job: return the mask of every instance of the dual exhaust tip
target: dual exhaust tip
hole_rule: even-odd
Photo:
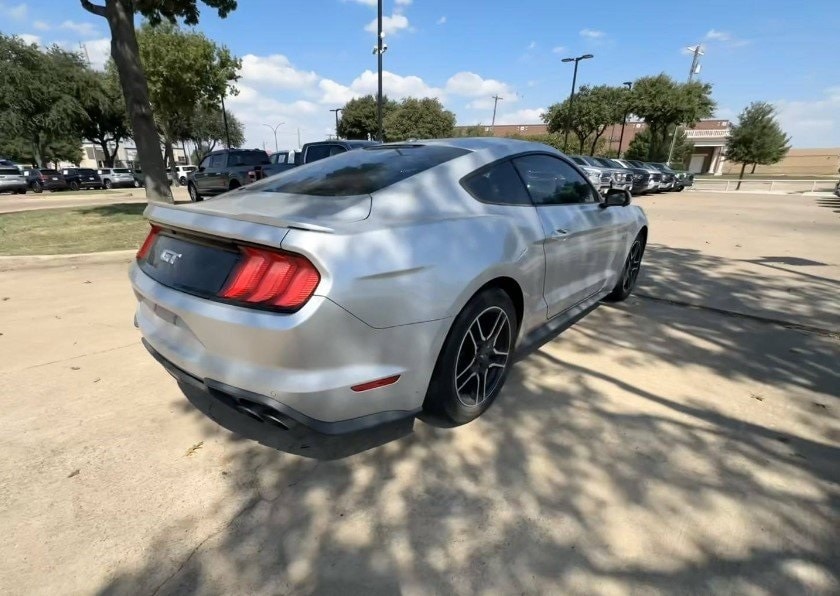
[[[284,430],[289,430],[291,420],[284,415],[268,407],[256,403],[243,400],[237,400],[233,407],[239,412],[257,421],[271,425]]]

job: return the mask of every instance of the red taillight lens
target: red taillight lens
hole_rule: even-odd
[[[320,280],[320,275],[314,265],[302,256],[248,247],[242,248],[243,258],[218,296],[226,299],[290,309],[298,308],[307,302],[314,292]]]
[[[145,258],[161,229],[155,226],[151,226],[151,229],[148,235],[138,251],[136,256],[137,260]]]
[[[355,392],[360,392],[387,386],[396,383],[399,379],[401,375],[397,375],[380,379],[357,385],[350,387]]]

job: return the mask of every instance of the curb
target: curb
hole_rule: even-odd
[[[130,250],[106,251],[102,252],[58,255],[32,255],[10,256],[0,256],[0,272],[7,271],[48,268],[81,265],[115,263],[123,262],[130,263],[137,251],[133,249]]]

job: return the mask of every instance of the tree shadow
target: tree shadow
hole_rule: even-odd
[[[597,310],[567,332],[518,361],[499,400],[478,421],[453,430],[417,422],[406,430],[383,429],[348,438],[287,434],[191,398],[206,437],[225,442],[226,459],[217,464],[228,479],[228,497],[243,504],[218,530],[173,554],[173,546],[194,521],[186,519],[158,528],[141,568],[115,572],[100,594],[348,593],[365,594],[416,592],[472,594],[483,593],[837,593],[840,589],[840,435],[835,415],[840,407],[837,338],[829,334],[787,329],[782,322],[755,321],[737,314],[778,291],[787,281],[734,271],[729,261],[688,250],[652,246],[643,291],[699,304],[698,309],[641,298]],[[802,280],[797,294],[808,302],[811,316],[832,314],[819,301],[836,302],[836,287],[818,278]],[[783,421],[768,416],[754,396],[729,394],[736,381],[739,387],[770,386],[786,397]],[[702,308],[721,293],[733,298],[731,317]]]
[[[136,216],[141,217],[147,205],[146,203],[117,203],[113,204],[77,208],[80,212],[86,215],[95,215],[103,217],[110,217],[127,215],[128,216]]]

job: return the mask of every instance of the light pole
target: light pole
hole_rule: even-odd
[[[622,122],[619,145],[618,153],[618,157],[621,158],[622,154],[623,140],[626,122],[627,114],[627,110],[625,107],[625,110]],[[627,87],[629,93],[632,89],[633,83],[629,81],[626,81],[622,84]]]
[[[585,54],[580,56],[571,58],[566,58],[562,59],[562,62],[574,62],[574,69],[572,86],[569,98],[569,117],[570,121],[567,124],[564,139],[564,150],[567,150],[569,130],[573,113],[573,103],[576,84],[576,79],[578,67],[578,63],[582,60],[586,59],[590,59],[595,56],[591,54]]]
[[[263,126],[267,127],[272,130],[274,135],[275,147],[275,153],[279,151],[279,148],[277,138],[277,130],[286,122],[279,122],[276,126],[272,126],[268,124],[263,124]]]
[[[230,146],[230,137],[229,132],[228,123],[224,101],[224,94],[221,99],[221,106],[222,110],[226,141],[226,146],[229,150]]]
[[[343,108],[337,108],[333,109],[328,110],[334,113],[335,117],[335,129],[336,139],[340,138],[339,137],[338,131],[339,119],[339,112],[343,112]]]
[[[382,0],[378,0],[377,27],[377,44],[373,49],[373,54],[376,54],[378,59],[378,82],[377,105],[377,136],[379,141],[383,141],[383,128],[382,124],[383,100],[383,54],[388,48],[384,42],[383,25],[383,4]]]
[[[703,49],[701,44],[696,44],[698,45],[686,48],[692,52],[693,57],[688,80],[689,85],[693,80],[694,75],[699,73],[700,69],[699,60],[700,56],[704,55]],[[679,125],[676,125],[674,131],[666,164],[670,167],[676,140]]]

